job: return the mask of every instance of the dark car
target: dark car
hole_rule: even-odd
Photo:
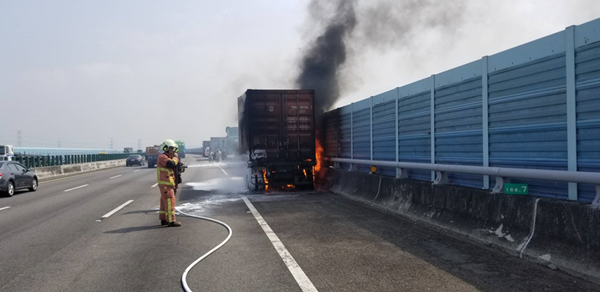
[[[134,155],[129,155],[126,161],[126,166],[130,166],[137,165],[141,166],[145,165],[145,160],[143,156],[138,154],[132,154]]]
[[[10,161],[2,161],[0,164],[0,192],[5,195],[13,196],[16,190],[28,189],[31,191],[36,191],[38,187],[38,178],[35,172],[27,168],[21,164],[16,162]]]

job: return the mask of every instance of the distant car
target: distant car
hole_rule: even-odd
[[[30,169],[28,169],[20,163],[12,161],[0,161],[0,191],[1,193],[10,197],[14,195],[16,190],[28,189],[35,192],[38,188],[38,178],[35,172]]]
[[[137,165],[141,166],[145,165],[145,160],[143,156],[138,154],[132,154],[134,155],[129,155],[126,161],[126,166],[130,166]]]

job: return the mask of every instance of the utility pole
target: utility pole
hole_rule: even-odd
[[[23,131],[19,130],[17,132],[17,146],[20,147],[22,146],[22,132]]]
[[[111,138],[110,143],[110,149],[113,149],[113,143],[114,145],[113,141],[113,138]]]

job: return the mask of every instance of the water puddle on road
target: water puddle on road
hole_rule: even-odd
[[[238,195],[237,197],[230,195],[215,195],[203,200],[196,202],[190,202],[184,203],[178,206],[179,209],[184,212],[192,213],[200,211],[201,212],[207,210],[207,209],[218,208],[227,203],[232,202],[240,201],[241,199]]]
[[[224,178],[209,179],[205,181],[199,182],[193,182],[185,183],[186,186],[192,187],[193,190],[200,191],[212,191],[222,193],[236,193],[243,192],[245,189],[244,177],[228,177]]]

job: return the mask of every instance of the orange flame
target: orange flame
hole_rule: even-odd
[[[322,155],[324,151],[323,146],[322,148],[321,142],[317,139],[316,141],[315,139],[316,147],[316,161],[315,172],[319,172],[321,170],[322,162]]]
[[[295,185],[291,184],[287,184],[286,187],[289,188],[295,188]]]
[[[269,188],[268,184],[267,173],[266,169],[264,169],[262,170],[263,174],[263,177],[265,185],[265,190],[268,190]]]

